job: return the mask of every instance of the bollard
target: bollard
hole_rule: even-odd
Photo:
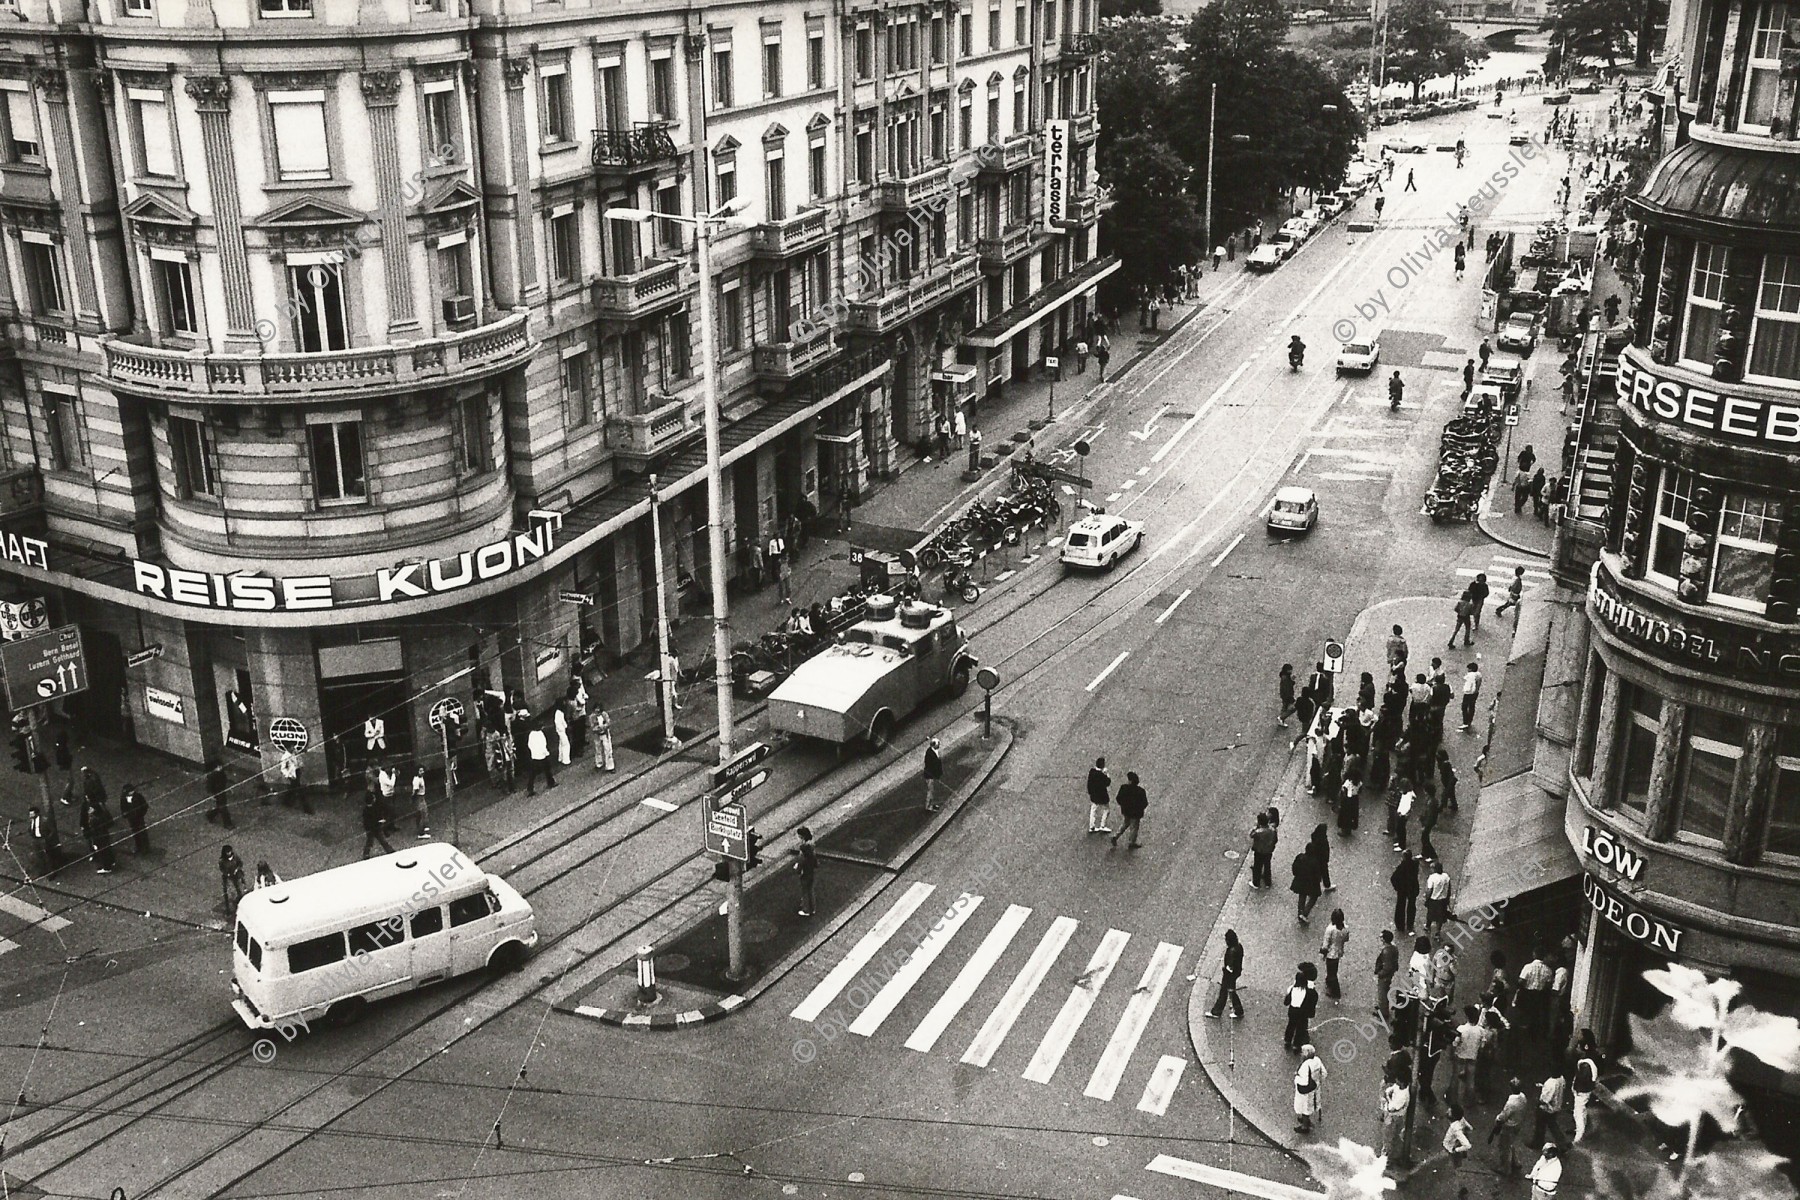
[[[652,945],[644,945],[637,950],[638,1003],[643,1004],[653,1004],[658,998],[656,987],[655,970]]]

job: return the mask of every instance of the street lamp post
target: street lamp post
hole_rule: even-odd
[[[733,712],[725,535],[723,519],[721,422],[712,295],[711,239],[715,231],[729,227],[747,202],[740,197],[703,216],[690,217],[630,208],[608,208],[603,215],[610,220],[646,221],[656,219],[677,221],[695,228],[702,352],[705,444],[706,450],[710,572],[714,634],[715,678],[718,731],[718,761],[723,766],[733,757]],[[747,973],[742,924],[743,894],[743,865],[730,859],[731,865],[728,904],[729,978],[740,979]]]
[[[1211,255],[1213,244],[1214,184],[1214,150],[1216,135],[1217,83],[1212,82],[1210,89],[1207,166],[1206,203],[1204,226],[1204,243],[1202,247],[1202,262]]]

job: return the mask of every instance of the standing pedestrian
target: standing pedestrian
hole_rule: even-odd
[[[808,827],[802,826],[797,831],[798,844],[794,852],[795,858],[793,869],[798,878],[800,893],[799,917],[810,917],[816,909],[814,886],[818,860],[813,843],[813,835]]]
[[[1536,1145],[1560,1139],[1560,1117],[1568,1099],[1568,1081],[1565,1068],[1558,1066],[1553,1068],[1541,1083],[1537,1098],[1531,1142]]]
[[[1462,395],[1465,400],[1473,390],[1475,372],[1475,360],[1471,358],[1466,361],[1463,371],[1463,379],[1464,383]]]
[[[375,845],[379,843],[384,853],[395,853],[385,836],[388,825],[388,819],[376,797],[366,793],[361,812],[361,822],[366,837],[360,858],[366,859]]]
[[[1586,1132],[1588,1111],[1598,1080],[1598,1062],[1591,1031],[1583,1029],[1578,1040],[1576,1050],[1576,1062],[1571,1083],[1574,1132],[1572,1141],[1578,1143],[1583,1140]]]
[[[234,916],[237,904],[248,891],[243,862],[230,844],[224,844],[220,852],[219,865],[224,909],[228,916]]]
[[[1218,992],[1212,1006],[1204,1015],[1215,1019],[1221,1016],[1228,999],[1233,1009],[1233,1019],[1241,1019],[1244,1014],[1244,1008],[1237,990],[1237,983],[1242,974],[1244,951],[1235,930],[1228,929],[1225,934],[1225,948],[1222,961]]]
[[[1517,454],[1517,464],[1519,472],[1529,474],[1537,461],[1533,445],[1528,444]]]
[[[424,766],[416,766],[411,781],[411,790],[416,826],[416,839],[427,840],[431,835],[426,773]]]
[[[1487,368],[1492,351],[1492,347],[1485,337],[1479,344],[1477,352],[1481,371]]]
[[[552,768],[552,758],[548,737],[541,722],[532,725],[527,735],[527,753],[528,761],[526,777],[527,797],[534,795],[536,781],[540,775],[545,779],[547,788],[554,788],[556,783]]]
[[[304,801],[299,781],[300,766],[298,757],[289,749],[284,748],[279,763],[279,774],[282,781],[282,806],[293,808],[298,800],[304,802],[306,812],[311,813],[310,801]]]
[[[1221,244],[1214,247],[1213,254],[1213,263],[1215,271],[1221,270],[1226,257],[1226,247]]]
[[[1278,678],[1278,695],[1280,706],[1278,725],[1284,728],[1288,726],[1288,717],[1296,710],[1296,684],[1291,663],[1283,663]]]
[[[1103,334],[1097,339],[1094,352],[1098,367],[1097,382],[1105,382],[1106,369],[1110,360],[1110,341],[1107,335]]]
[[[1383,1086],[1381,1104],[1381,1120],[1383,1152],[1391,1163],[1399,1159],[1406,1122],[1406,1113],[1411,1104],[1410,1088],[1402,1076],[1391,1077]]]
[[[1302,687],[1295,703],[1295,714],[1298,719],[1298,734],[1290,743],[1290,751],[1307,739],[1310,730],[1318,711],[1318,705],[1315,697],[1310,688]]]
[[[1287,1017],[1284,1035],[1284,1048],[1294,1052],[1300,1050],[1310,1039],[1309,1024],[1317,1009],[1317,993],[1305,971],[1296,971],[1293,984],[1287,990],[1284,1001]]]
[[[1290,889],[1297,897],[1297,919],[1301,925],[1308,924],[1311,910],[1316,905],[1321,893],[1320,865],[1308,847],[1296,856],[1293,862]]]
[[[1496,1161],[1500,1172],[1504,1177],[1519,1174],[1520,1167],[1516,1154],[1516,1146],[1531,1105],[1522,1082],[1516,1077],[1510,1080],[1508,1097],[1496,1118],[1488,1138],[1490,1144],[1498,1142]]]
[[[1293,1106],[1296,1117],[1296,1131],[1305,1135],[1313,1132],[1315,1118],[1322,1120],[1322,1094],[1320,1086],[1327,1074],[1324,1064],[1318,1059],[1314,1046],[1305,1043],[1301,1048],[1302,1060],[1295,1073],[1293,1087]]]
[[[1087,777],[1087,794],[1090,806],[1088,833],[1110,833],[1112,829],[1106,824],[1110,800],[1110,776],[1105,769],[1106,760],[1103,756],[1097,758]]]
[[[1389,833],[1393,840],[1393,850],[1404,853],[1408,850],[1407,828],[1410,815],[1417,802],[1417,791],[1409,787],[1402,792],[1390,811]]]
[[[1360,826],[1360,794],[1363,784],[1363,769],[1359,766],[1347,767],[1337,796],[1337,825],[1340,838],[1350,837]]]
[[[1521,468],[1515,475],[1512,482],[1513,498],[1513,510],[1515,515],[1521,515],[1529,495],[1531,479],[1529,473]]]
[[[1457,1103],[1471,1107],[1480,1101],[1477,1075],[1480,1062],[1485,1052],[1489,1034],[1481,1024],[1479,1011],[1473,1004],[1464,1008],[1464,1023],[1457,1028],[1451,1047],[1452,1060],[1455,1070],[1452,1082],[1452,1090]]]
[[[1461,719],[1460,730],[1466,732],[1471,731],[1483,682],[1483,677],[1477,662],[1471,661],[1467,665],[1461,688]]]
[[[148,803],[142,792],[135,784],[127,783],[120,796],[121,814],[126,820],[133,836],[135,853],[141,855],[149,852],[151,848],[147,830]]]
[[[1455,247],[1453,257],[1455,278],[1458,282],[1463,279],[1466,267],[1465,250],[1462,243],[1458,242]]]
[[[1307,686],[1322,709],[1331,707],[1335,698],[1335,685],[1332,673],[1325,670],[1323,661],[1315,663],[1315,669],[1308,679]]]
[[[1331,882],[1330,868],[1330,849],[1327,824],[1319,823],[1312,832],[1307,849],[1319,863],[1321,891],[1334,891],[1336,886]],[[1330,790],[1335,794],[1337,790],[1335,787]]]
[[[1392,983],[1399,970],[1399,950],[1392,930],[1383,929],[1380,935],[1380,945],[1374,962],[1373,975],[1376,987],[1376,1004],[1373,1011],[1380,1016],[1384,1024],[1392,1025]]]
[[[42,874],[49,875],[60,869],[63,864],[63,855],[53,806],[47,805],[43,807],[33,806],[29,809],[28,822],[30,834],[38,849]]]
[[[1342,998],[1339,976],[1339,969],[1349,937],[1344,911],[1337,907],[1332,912],[1321,942],[1320,953],[1325,966],[1325,985],[1327,994],[1335,1003]]]
[[[1412,935],[1416,921],[1416,908],[1420,885],[1418,870],[1418,860],[1409,852],[1403,851],[1401,859],[1390,876],[1390,883],[1395,893],[1394,922],[1396,930],[1408,936]]]
[[[1409,658],[1409,649],[1401,625],[1394,624],[1390,635],[1386,641],[1386,660],[1391,674],[1403,674]]]
[[[789,568],[786,543],[778,530],[771,534],[767,544],[765,558],[770,572],[776,580],[782,606],[791,604],[789,581]]]
[[[1432,938],[1441,937],[1443,926],[1448,920],[1452,884],[1450,875],[1441,863],[1435,860],[1428,863],[1428,872],[1424,887],[1427,930]]]
[[[1267,813],[1258,813],[1250,839],[1252,855],[1252,877],[1250,885],[1252,889],[1272,887],[1272,859],[1278,838],[1277,830],[1270,822]]]
[[[227,803],[230,784],[228,773],[220,760],[214,759],[207,765],[204,782],[211,800],[211,807],[205,816],[209,822],[221,824],[224,829],[232,829],[234,825]]]
[[[1496,618],[1500,617],[1509,608],[1517,609],[1520,605],[1525,581],[1525,568],[1517,565],[1514,569],[1514,576],[1508,584],[1507,597],[1496,609]],[[1515,626],[1518,619],[1515,614]]]
[[[1541,947],[1533,947],[1531,959],[1520,969],[1514,1001],[1514,1006],[1522,1032],[1530,1032],[1540,1036],[1547,1036],[1550,1024],[1550,1002],[1554,971],[1545,960]]]
[[[616,771],[611,718],[603,704],[596,697],[589,711],[588,722],[589,734],[593,744],[595,769],[610,772]]]
[[[1461,1106],[1453,1102],[1446,1108],[1450,1121],[1441,1144],[1454,1167],[1459,1171],[1467,1159],[1472,1145],[1471,1137],[1473,1129]]]
[[[1532,1187],[1530,1200],[1555,1200],[1562,1176],[1563,1166],[1558,1147],[1553,1143],[1547,1142],[1542,1145],[1541,1155],[1528,1173],[1527,1177]]]
[[[1141,820],[1147,811],[1147,794],[1141,784],[1137,773],[1127,771],[1127,783],[1120,787],[1117,794],[1117,802],[1122,822],[1121,827],[1112,835],[1110,842],[1115,847],[1121,837],[1129,834],[1128,849],[1140,848],[1139,833]]]
[[[923,761],[923,775],[925,786],[925,806],[927,811],[934,812],[941,810],[942,804],[939,794],[940,782],[943,775],[943,768],[940,754],[941,743],[939,738],[933,737],[927,746]]]
[[[571,764],[571,747],[568,717],[562,705],[555,705],[552,710],[552,726],[554,731],[556,760],[563,767]]]
[[[104,794],[97,796],[85,794],[81,814],[81,824],[95,861],[97,874],[111,874],[117,865],[111,847],[111,833],[112,817],[107,808]],[[97,778],[84,766],[83,773],[87,779]]]
[[[1470,596],[1466,590],[1454,605],[1455,624],[1446,647],[1454,649],[1457,637],[1460,633],[1464,638],[1465,647],[1472,644],[1473,632],[1473,614],[1474,606]]]

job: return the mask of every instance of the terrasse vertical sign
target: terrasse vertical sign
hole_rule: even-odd
[[[1055,226],[1067,221],[1072,189],[1070,174],[1070,156],[1071,122],[1067,120],[1048,120],[1046,124],[1045,137],[1044,204],[1045,224]]]

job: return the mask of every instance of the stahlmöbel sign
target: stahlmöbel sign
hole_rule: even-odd
[[[1754,394],[1734,394],[1720,386],[1707,387],[1660,375],[1644,362],[1640,352],[1629,350],[1618,359],[1617,394],[1621,403],[1653,418],[1675,423],[1701,432],[1746,443],[1785,447],[1800,445],[1800,404],[1788,399]]]
[[[555,548],[555,537],[563,522],[560,512],[533,510],[531,529],[451,556],[388,567],[353,581],[322,575],[276,577],[248,572],[223,574],[135,561],[133,567],[134,586],[139,593],[178,604],[241,611],[297,611],[394,602],[453,592],[472,584],[504,576],[547,556]]]
[[[1646,606],[1640,598],[1621,591],[1604,562],[1595,565],[1588,594],[1588,607],[1600,624],[1623,640],[1661,659],[1745,678],[1792,678],[1800,676],[1800,640],[1787,635],[1757,634],[1752,641],[1729,625],[1672,609],[1667,613]]]

